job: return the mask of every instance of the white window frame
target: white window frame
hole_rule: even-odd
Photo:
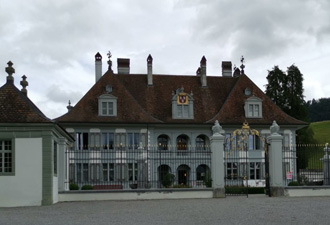
[[[98,115],[101,116],[117,116],[117,97],[114,96],[110,94],[104,94],[98,97]],[[103,104],[105,103],[107,104],[106,113],[103,112]],[[112,107],[113,109],[111,114],[109,111],[109,106],[111,102],[112,103]]]
[[[0,158],[1,162],[1,169],[0,176],[7,176],[5,175],[14,176],[15,174],[15,160],[14,141],[10,139],[1,139],[0,142],[1,148],[0,152],[1,156]],[[4,162],[6,161],[5,158],[9,158],[10,160],[10,162]],[[11,171],[7,171],[5,170],[6,168],[10,170]],[[8,163],[10,163],[10,167],[8,167]],[[10,157],[8,156],[10,153]],[[7,141],[7,145],[6,143]],[[7,168],[6,166],[7,164]]]
[[[245,107],[244,105],[245,113],[245,117],[248,118],[262,118],[262,100],[259,98],[254,96],[249,98],[245,101]]]

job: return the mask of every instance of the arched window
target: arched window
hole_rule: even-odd
[[[177,170],[178,176],[178,184],[181,185],[189,185],[190,177],[190,167],[184,164],[183,164],[179,166]]]
[[[167,135],[161,135],[157,138],[158,148],[160,150],[168,150],[169,138]]]
[[[203,164],[200,164],[196,169],[196,175],[197,185],[200,186],[205,185],[207,187],[211,187],[212,185],[212,181],[210,169],[207,165]]]
[[[177,137],[177,150],[188,150],[189,139],[187,135],[181,135]]]
[[[198,137],[197,135],[196,142],[196,150],[207,150],[207,149],[209,145],[209,140],[207,136],[205,135],[199,135]]]

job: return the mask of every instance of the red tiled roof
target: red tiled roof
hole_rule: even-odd
[[[289,125],[307,125],[307,123],[296,119],[290,116],[281,110],[277,105],[272,102],[270,98],[261,91],[246,75],[241,75],[238,79],[237,83],[224,103],[219,112],[215,117],[208,121],[213,123],[216,120],[220,121],[221,124],[242,124],[242,121],[246,121],[250,124],[271,124],[275,119],[278,124]],[[246,118],[244,108],[245,100],[252,96],[259,97],[262,101],[262,118]],[[246,96],[243,91],[248,87],[251,91],[251,96]]]
[[[166,123],[173,124],[180,123],[193,124],[214,123],[215,120],[219,120],[220,124],[241,124],[245,121],[244,102],[248,97],[244,95],[244,91],[247,87],[251,89],[254,95],[262,99],[263,111],[263,119],[248,119],[249,124],[271,124],[274,119],[280,124],[305,125],[306,123],[295,119],[287,115],[279,108],[245,75],[238,77],[231,77],[207,76],[207,87],[202,87],[200,81],[200,77],[196,76],[153,75],[153,86],[148,86],[147,81],[147,75],[129,74],[122,74],[118,75],[108,71],[101,78],[85,95],[74,107],[71,111],[56,119],[59,122],[87,123],[100,122],[127,123]],[[172,119],[172,93],[180,87],[184,87],[184,92],[193,94],[194,102],[194,119]],[[98,116],[98,97],[106,93],[106,85],[110,85],[114,88],[112,94],[117,97],[117,117]]]
[[[8,82],[0,88],[0,123],[48,123],[52,121],[44,115],[34,104],[30,99],[19,91],[12,82]]]

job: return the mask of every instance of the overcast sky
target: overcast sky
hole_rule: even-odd
[[[117,72],[116,59],[125,57],[131,59],[131,73],[147,73],[146,59],[149,53],[153,56],[153,72],[159,74],[194,75],[204,54],[207,60],[207,75],[221,75],[221,61],[232,61],[236,66],[240,66],[240,57],[244,55],[246,68],[245,72],[264,92],[268,71],[277,65],[285,72],[290,65],[295,64],[304,76],[305,100],[330,96],[330,0],[291,0],[287,1],[267,0],[212,0],[152,0],[95,0],[91,1],[73,0],[18,0],[12,1],[0,0],[0,68],[0,87],[6,82],[5,68],[9,60],[13,61],[16,72],[14,76],[16,86],[21,89],[19,83],[23,75],[27,76],[29,98],[50,118],[55,118],[67,112],[68,99],[75,105],[92,86],[95,82],[95,53],[100,52],[103,57],[103,73],[107,70],[107,51],[111,51],[114,68]]]

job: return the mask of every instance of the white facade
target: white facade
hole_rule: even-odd
[[[0,176],[0,207],[30,206],[40,206],[42,199],[42,138],[15,138],[15,176]]]

